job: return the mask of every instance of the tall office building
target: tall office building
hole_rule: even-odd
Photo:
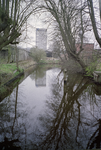
[[[47,29],[40,28],[36,28],[36,46],[40,49],[42,49],[46,51],[47,49]]]

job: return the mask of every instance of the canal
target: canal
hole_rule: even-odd
[[[6,149],[23,150],[66,150],[70,149],[77,150],[86,149],[101,148],[101,86],[94,83],[87,78],[79,74],[71,73],[67,70],[66,75],[60,68],[54,67],[53,68],[47,67],[43,67],[41,66],[31,71],[29,75],[25,75],[24,79],[14,88],[10,95],[4,98],[0,103],[0,150]]]

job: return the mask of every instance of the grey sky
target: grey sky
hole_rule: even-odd
[[[26,24],[24,28],[24,30],[21,40],[20,46],[25,47],[23,48],[32,47],[36,45],[36,28],[46,28],[48,32],[50,29],[50,27],[49,22],[44,22],[44,18],[46,18],[47,13],[41,14],[43,13],[39,13],[35,15],[31,15]],[[86,34],[84,35],[89,38],[88,39],[87,41],[90,43],[94,43],[95,47],[97,46],[98,47],[97,43],[94,37],[93,32],[89,31],[91,32],[89,32]],[[99,5],[99,0],[94,0],[94,6],[96,6],[96,8],[98,3]],[[96,13],[97,17],[99,15],[99,11],[97,9]],[[49,47],[49,33],[48,35],[48,40],[47,42]],[[98,20],[99,22],[99,19]]]

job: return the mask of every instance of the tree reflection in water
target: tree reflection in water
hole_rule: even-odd
[[[93,125],[96,126],[98,125],[98,127],[91,137],[90,137],[89,141],[87,145],[87,149],[93,149],[95,146],[98,150],[98,148],[101,148],[101,119],[99,119],[97,124]]]
[[[26,110],[21,109],[24,104],[24,102],[22,105],[21,101],[19,104],[18,97],[18,84],[17,87],[14,89],[12,94],[8,97],[3,100],[4,101],[0,103],[0,150],[27,150],[31,148],[36,146],[30,143],[32,142],[29,140],[27,140],[28,136],[28,129],[30,128],[30,124],[28,123],[27,118],[28,112],[26,112]]]
[[[99,140],[101,136],[100,130],[101,130],[100,125],[101,127],[101,121],[99,121],[99,126],[97,129],[97,124],[95,127],[94,125],[96,121],[96,117],[100,118],[98,117],[100,116],[99,111],[99,107],[101,104],[100,100],[99,102],[99,98],[94,92],[94,84],[92,84],[89,80],[84,78],[84,77],[72,74],[68,74],[67,79],[65,78],[66,81],[61,83],[63,84],[64,83],[64,90],[60,84],[61,84],[58,79],[56,84],[56,79],[53,85],[52,83],[52,94],[53,96],[47,100],[46,105],[46,110],[44,115],[39,117],[40,122],[42,127],[43,127],[43,131],[41,128],[41,138],[42,142],[40,144],[40,148],[43,149],[51,149],[55,150],[68,149],[77,149],[96,148],[94,147],[100,148],[100,145]],[[98,135],[95,138],[95,134],[99,131]],[[96,146],[94,145],[96,142]]]
[[[74,74],[70,74],[67,72],[68,75],[64,75],[60,72],[56,79],[54,76],[54,80],[50,81],[51,83],[51,96],[47,98],[45,107],[44,114],[40,115],[39,120],[37,119],[34,120],[35,115],[30,116],[32,111],[26,106],[25,99],[21,97],[24,96],[21,89],[18,95],[18,86],[14,89],[13,94],[3,100],[0,104],[0,146],[1,150],[6,149],[39,150],[55,150],[80,149],[85,149],[100,148],[101,142],[101,117],[100,119],[101,111],[101,94],[100,90],[99,90],[101,86],[97,86],[87,79],[80,75]],[[35,74],[31,74],[31,78],[36,79]],[[44,74],[42,72],[42,77],[36,70],[37,76],[38,74],[43,78]],[[53,74],[51,78],[53,79]],[[20,94],[21,91],[21,96]]]
[[[5,103],[2,103],[1,101],[0,108],[0,133],[2,136],[2,142],[1,139],[0,140],[1,141],[0,144],[0,150],[9,150],[13,149],[17,150],[15,149],[19,150],[21,149],[20,145],[21,145],[19,140],[18,139],[16,135],[17,135],[15,131],[15,126],[18,127],[14,124],[16,124],[17,118],[16,119],[17,111],[17,106],[18,90],[18,84],[17,87],[15,89],[15,94],[14,99],[15,97],[15,102],[13,101],[12,105],[14,109],[12,109],[12,107],[10,105],[10,96],[7,98],[6,99]],[[14,114],[14,116],[12,116],[13,114],[11,116],[11,112],[15,113]],[[9,106],[10,108],[12,110],[9,110]],[[16,145],[17,142],[17,147]]]
[[[0,150],[20,150],[22,149],[18,146],[17,146],[13,144],[18,142],[19,144],[19,140],[18,139],[14,140],[8,141],[8,138],[5,137],[4,140],[4,142],[0,142]]]

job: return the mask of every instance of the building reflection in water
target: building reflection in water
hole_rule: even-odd
[[[35,69],[35,70],[30,76],[32,80],[35,80],[35,86],[38,87],[45,87],[46,85],[46,68],[45,68],[41,66],[40,66]]]
[[[19,92],[19,85],[15,88],[12,94],[3,100],[0,104],[0,146],[1,150],[9,148],[15,149],[30,150],[30,149],[35,150],[59,150],[64,149],[62,150],[75,149],[73,150],[86,149],[101,148],[101,117],[100,119],[101,113],[101,97],[100,92],[95,84],[86,78],[76,74],[69,74],[67,71],[67,75],[63,76],[63,72],[59,71],[55,78],[51,77],[50,85],[51,93],[44,102],[44,112],[41,111],[39,115],[35,121],[34,120],[35,115],[31,113],[31,108],[23,107],[26,105],[27,107],[29,99],[28,98],[27,103],[24,103],[25,99],[24,95],[22,94],[21,89]],[[33,73],[29,77],[35,81],[35,85],[41,86],[46,86],[46,69],[42,70],[37,70]],[[33,84],[32,80],[31,80],[30,84]],[[31,103],[32,105],[35,103]],[[65,83],[64,81],[65,78]],[[22,100],[23,97],[23,102]]]
[[[35,83],[36,87],[45,86],[46,86],[46,71],[44,71],[43,76],[39,77],[37,75],[36,73]]]

